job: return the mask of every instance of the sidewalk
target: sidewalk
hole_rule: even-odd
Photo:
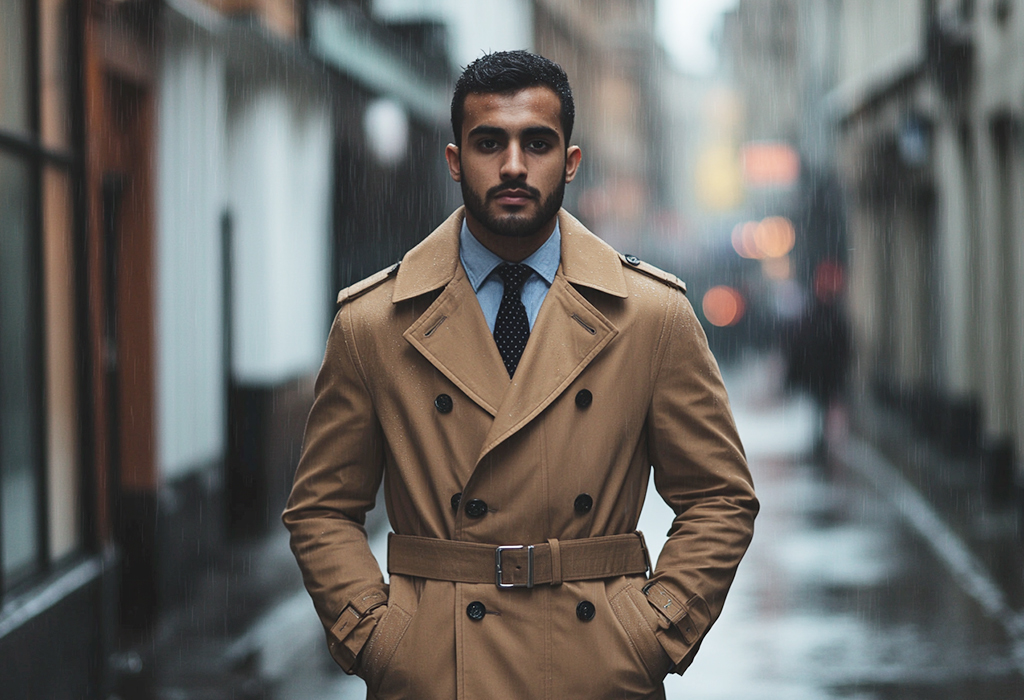
[[[1014,645],[1018,669],[1024,674],[1024,536],[1020,515],[1011,497],[999,505],[987,494],[983,470],[979,457],[954,458],[914,431],[907,418],[862,397],[851,409],[849,435],[831,436],[829,444],[830,457],[859,472],[892,501],[908,524],[925,541],[967,593],[981,606],[987,616],[1000,624]]]
[[[906,418],[862,398],[851,410],[851,432],[871,445],[900,470],[904,478],[925,497],[928,503],[949,527],[967,546],[1002,588],[1012,609],[1024,611],[1024,534],[1021,530],[1021,518],[1013,503],[995,504],[986,494],[985,479],[979,457],[955,459],[916,433]]]
[[[288,546],[288,534],[282,525],[263,539],[225,545],[222,555],[194,582],[189,598],[165,610],[151,636],[125,642],[110,661],[118,676],[112,700],[301,700],[363,698],[366,690],[359,679],[344,675],[328,654],[322,628],[301,580],[301,575]],[[368,516],[367,528],[374,553],[380,558],[386,547],[387,521],[382,502]]]

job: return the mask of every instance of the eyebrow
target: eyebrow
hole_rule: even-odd
[[[523,130],[523,135],[528,137],[535,136],[548,136],[557,140],[559,136],[558,132],[553,128],[545,126],[537,126],[533,127],[529,127]]]
[[[478,135],[499,136],[508,137],[508,131],[500,127],[483,124],[485,125],[479,125],[471,130],[468,135],[470,137]],[[557,139],[559,138],[558,132],[553,128],[545,126],[533,126],[523,129],[522,135],[526,137],[545,136]]]

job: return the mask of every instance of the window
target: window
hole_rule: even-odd
[[[0,0],[0,117],[0,358],[0,518],[0,594],[35,579],[81,546],[79,399],[76,341],[73,169],[70,54],[72,31],[77,25],[70,0]]]

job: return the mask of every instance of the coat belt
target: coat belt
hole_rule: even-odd
[[[624,575],[646,573],[651,567],[642,532],[635,533],[568,540],[550,539],[543,543],[531,545],[496,545],[446,540],[436,538],[390,534],[388,542],[388,573],[393,574],[464,583],[493,583],[501,588],[528,587],[544,584],[558,585],[562,582],[606,578]]]

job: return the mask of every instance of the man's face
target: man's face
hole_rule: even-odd
[[[557,94],[547,87],[530,87],[511,94],[468,94],[465,100],[461,147],[447,146],[446,155],[452,177],[460,183],[470,225],[478,224],[497,236],[523,238],[551,231],[564,194],[565,184],[574,178],[580,159],[579,148],[567,148],[560,120],[560,102]]]

